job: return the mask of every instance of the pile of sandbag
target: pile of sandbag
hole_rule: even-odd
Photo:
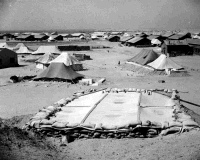
[[[44,107],[44,108],[40,110],[37,114],[30,119],[30,121],[23,127],[25,128],[29,127],[39,129],[41,128],[41,125],[51,125],[56,122],[52,120],[49,119],[51,118],[58,112],[59,112],[61,107],[74,100],[72,99],[75,99],[75,96],[71,96],[73,97],[65,98],[64,98],[55,103],[51,106]]]

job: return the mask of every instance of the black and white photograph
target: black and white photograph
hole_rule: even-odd
[[[0,160],[200,160],[200,0],[0,0]]]

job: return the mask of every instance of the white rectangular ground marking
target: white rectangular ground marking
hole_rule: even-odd
[[[93,93],[83,96],[82,96],[67,104],[66,106],[62,107],[62,110],[60,112],[56,113],[56,118],[58,121],[62,121],[69,122],[69,124],[73,124],[76,123],[80,124],[83,119],[92,108],[92,107],[106,94],[101,92],[103,91],[98,91],[100,92]]]
[[[101,123],[106,126],[120,126],[128,124],[131,122],[137,122],[138,107],[138,103],[140,95],[140,93],[132,92],[123,93],[125,92],[120,92],[118,93],[109,93],[98,105],[95,109],[88,117],[85,122],[85,124],[91,123],[94,124],[99,124]]]
[[[142,108],[141,106],[140,110],[141,109],[140,115],[140,119],[144,124],[147,121],[155,122],[160,123],[169,122],[173,122],[174,118],[173,117],[173,109],[169,107],[148,107]]]
[[[147,121],[155,122],[160,123],[169,122],[173,122],[174,118],[173,117],[173,107],[172,109],[173,103],[168,103],[173,100],[170,99],[170,98],[164,95],[157,93],[152,92],[152,95],[148,95],[147,93],[143,93],[141,99],[140,116],[140,120],[144,123]]]
[[[149,96],[148,93],[142,93],[141,101],[140,106],[169,106],[169,101],[170,101],[169,97],[162,95],[158,93],[152,92],[151,96],[150,94]]]

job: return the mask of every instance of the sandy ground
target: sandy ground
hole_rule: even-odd
[[[42,71],[35,69],[35,64],[23,62],[21,56],[19,56],[19,62],[21,66],[16,68],[6,68],[0,70],[0,118],[10,118],[14,116],[33,114],[45,106],[50,105],[63,98],[70,96],[74,92],[91,88],[113,87],[126,88],[128,87],[149,89],[154,88],[175,88],[179,90],[182,99],[194,104],[182,103],[187,107],[196,113],[200,115],[200,87],[199,83],[200,75],[200,56],[190,56],[172,57],[173,60],[187,69],[190,76],[182,77],[157,76],[143,75],[127,70],[122,67],[126,60],[137,54],[142,48],[126,47],[120,47],[117,43],[97,42],[97,44],[112,46],[112,49],[100,49],[83,53],[89,55],[93,60],[89,60],[83,61],[83,65],[87,70],[78,72],[89,78],[99,79],[105,77],[107,82],[97,87],[84,86],[79,84],[71,85],[72,84],[53,82],[24,82],[13,84],[8,82],[10,76],[15,75],[25,76],[30,75],[36,75]],[[81,140],[73,142],[64,147],[61,147],[60,159],[141,159],[200,159],[200,142],[199,140],[200,136],[199,132],[194,131],[177,136],[173,135],[165,137],[161,137],[150,139],[122,139],[118,140],[114,139],[88,140]],[[25,117],[25,120],[20,120],[21,126],[29,119]],[[164,80],[166,83],[159,83],[158,80]],[[53,157],[49,157],[48,159],[53,159]],[[26,58],[34,58],[30,56]],[[121,65],[118,65],[119,60]],[[59,145],[56,142],[55,145]]]

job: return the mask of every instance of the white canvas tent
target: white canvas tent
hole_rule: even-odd
[[[49,62],[56,58],[56,55],[52,53],[45,53],[44,55],[39,58],[36,62],[36,68],[41,69],[45,69],[49,66]]]
[[[31,54],[33,52],[30,50],[25,46],[21,46],[16,52],[16,53],[21,54]]]
[[[13,46],[13,50],[17,50],[21,47],[28,47],[22,43],[18,43],[14,48]]]
[[[52,53],[59,54],[62,52],[55,46],[41,46],[35,51],[31,53],[34,55],[39,55],[47,53]]]
[[[82,63],[78,61],[75,57],[66,52],[62,52],[62,54],[60,55],[52,61],[48,63],[63,63],[67,66],[72,66],[72,68],[76,71],[83,70],[83,68]]]
[[[151,42],[153,44],[158,45],[162,44],[160,43],[162,42],[157,39],[152,39]]]
[[[147,64],[147,65],[152,67],[157,70],[164,70],[169,69],[176,70],[184,68],[182,67],[181,66],[177,64],[164,54],[161,54],[157,59],[152,62]]]

